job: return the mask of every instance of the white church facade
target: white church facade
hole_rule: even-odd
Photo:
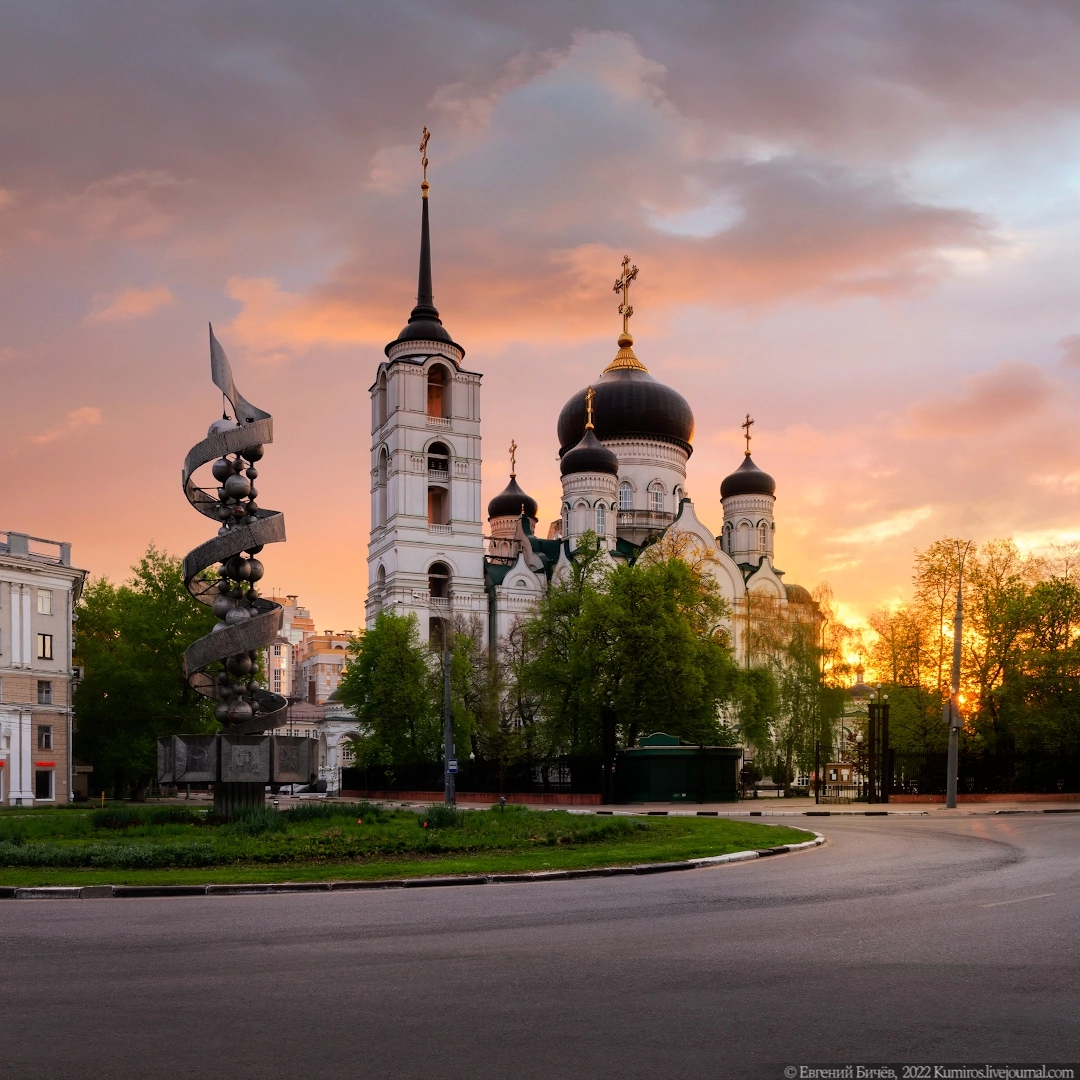
[[[687,466],[693,451],[694,416],[683,395],[655,379],[635,354],[629,328],[628,290],[638,270],[626,259],[616,288],[622,290],[623,329],[616,354],[592,384],[571,396],[557,422],[563,496],[557,520],[539,537],[537,503],[517,485],[512,456],[509,484],[484,507],[481,500],[481,374],[467,368],[464,349],[450,337],[433,302],[427,179],[422,185],[421,251],[417,302],[404,329],[387,347],[372,386],[371,507],[367,625],[384,609],[416,615],[425,641],[449,618],[478,618],[487,644],[493,648],[517,618],[527,615],[553,579],[566,572],[583,532],[593,530],[614,560],[633,561],[645,546],[674,531],[711,556],[708,562],[732,611],[730,631],[737,657],[745,662],[748,643],[743,629],[752,599],[768,597],[782,605],[811,602],[809,594],[799,585],[785,585],[773,562],[775,481],[752,462],[748,443],[743,462],[721,485],[723,528],[717,537],[700,521],[686,492]]]

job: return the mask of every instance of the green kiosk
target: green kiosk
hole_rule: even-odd
[[[616,754],[615,777],[615,803],[671,802],[722,802],[739,800],[738,773],[743,751],[740,747],[699,746],[682,743],[680,739],[663,733],[653,733],[636,746]]]

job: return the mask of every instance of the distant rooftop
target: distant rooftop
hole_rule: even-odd
[[[71,544],[67,542],[53,541],[18,532],[0,530],[0,554],[6,554],[10,556],[66,566],[71,566]]]

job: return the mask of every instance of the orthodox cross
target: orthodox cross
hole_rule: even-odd
[[[749,413],[747,413],[745,422],[741,426],[745,432],[746,445],[745,456],[749,457],[751,452],[750,449],[751,435],[750,428],[756,422],[751,418]]]
[[[426,179],[426,170],[429,163],[426,152],[430,136],[430,133],[425,124],[423,128],[422,139],[419,147],[421,154],[423,174],[423,178],[421,188],[426,199],[429,185]]]
[[[585,400],[587,411],[587,419],[586,430],[593,430],[594,426],[593,421],[593,404],[595,397],[595,392],[592,386],[590,385],[585,396]]]
[[[613,291],[617,293],[622,293],[622,302],[619,307],[619,312],[623,317],[623,334],[628,334],[628,321],[634,310],[629,303],[629,290],[631,282],[638,276],[639,268],[635,265],[631,266],[629,255],[623,257],[622,264],[622,273],[615,283]]]
[[[517,446],[516,441],[512,439],[509,449],[511,466],[511,478],[516,477],[516,454]]]

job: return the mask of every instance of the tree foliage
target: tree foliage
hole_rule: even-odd
[[[964,621],[961,667],[965,748],[973,751],[1080,753],[1080,584],[1077,553],[1069,548],[1046,555],[1024,555],[1012,541],[994,540],[977,547],[945,537],[915,555],[912,601],[873,613],[870,621],[876,637],[869,654],[877,677],[889,689],[891,710],[891,743],[900,750],[942,750],[947,742],[947,730],[941,719],[943,701],[950,692],[954,614],[960,557],[965,551],[962,602]]]
[[[119,586],[102,577],[89,582],[77,607],[75,662],[84,666],[85,676],[74,692],[75,754],[93,764],[95,782],[122,795],[129,786],[140,797],[156,771],[156,740],[160,735],[218,730],[207,700],[189,687],[183,673],[183,654],[189,644],[211,631],[216,619],[209,608],[192,599],[184,585],[180,560],[151,546],[133,570],[133,578]]]

